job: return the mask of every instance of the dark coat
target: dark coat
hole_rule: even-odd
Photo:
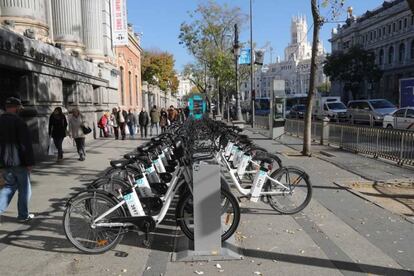
[[[147,112],[145,111],[141,111],[139,114],[139,125],[142,126],[147,126],[149,123],[149,116]]]
[[[56,115],[52,114],[49,119],[49,136],[53,137],[54,138],[62,138],[66,137],[66,133],[68,124],[65,115]]]
[[[32,137],[28,127],[25,121],[16,114],[9,113],[5,113],[0,116],[0,166],[6,166],[5,161],[5,157],[7,150],[10,146],[18,150],[18,156],[20,160],[20,166],[33,166],[35,163],[34,158],[34,154],[32,144]]]

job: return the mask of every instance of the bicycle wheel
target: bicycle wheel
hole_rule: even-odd
[[[120,195],[119,194],[119,190],[120,188],[122,192],[123,191],[129,188],[129,184],[125,182],[122,178],[118,177],[103,177],[105,178],[100,178],[91,183],[88,187],[88,188],[102,190],[106,192],[108,192],[116,196]]]
[[[224,241],[231,237],[237,229],[240,221],[240,209],[237,200],[231,192],[225,189],[221,189],[221,221],[222,231],[221,240]],[[176,214],[177,223],[180,227],[183,232],[190,240],[194,240],[194,228],[193,205],[193,197],[190,191],[183,195],[177,205]]]
[[[264,190],[268,192],[282,192],[281,194],[275,195],[267,195],[267,199],[270,206],[277,211],[283,214],[294,214],[299,212],[305,208],[310,202],[312,195],[312,186],[308,175],[301,169],[294,167],[284,167],[270,174],[270,178],[271,178],[279,182],[279,184],[269,180],[265,183]]]
[[[94,219],[117,204],[113,199],[106,195],[96,192],[88,192],[80,194],[69,203],[63,215],[63,226],[66,237],[76,248],[86,253],[92,253],[94,254],[103,253],[115,247],[122,239],[122,227],[100,227],[92,228],[91,224]],[[125,215],[123,208],[119,208],[104,218],[101,222],[108,222],[109,219],[113,217],[124,217]]]

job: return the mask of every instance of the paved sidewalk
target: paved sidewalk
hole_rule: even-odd
[[[98,255],[87,255],[79,253],[66,239],[62,230],[62,216],[66,199],[83,187],[107,166],[109,160],[120,156],[137,146],[137,141],[96,140],[88,146],[88,156],[85,162],[78,162],[74,153],[67,153],[63,163],[46,162],[35,168],[33,175],[33,198],[31,202],[32,210],[39,216],[29,224],[18,224],[14,218],[16,213],[14,200],[5,215],[0,230],[0,275],[197,275],[196,272],[206,275],[354,275],[362,274],[393,275],[414,275],[414,228],[412,223],[335,185],[334,181],[362,179],[359,175],[318,158],[280,156],[285,164],[303,167],[310,175],[314,188],[313,200],[303,213],[292,216],[281,216],[264,203],[251,203],[242,199],[242,218],[237,234],[236,245],[243,253],[244,259],[240,261],[197,263],[171,262],[170,253],[175,250],[173,240],[184,236],[176,231],[173,212],[169,214],[168,219],[151,236],[152,243],[149,249],[142,245],[143,236],[130,232],[113,251]],[[285,152],[292,151],[291,147],[249,133],[261,145],[273,152]]]

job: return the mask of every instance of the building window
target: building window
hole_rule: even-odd
[[[401,64],[404,60],[405,56],[405,44],[403,43],[402,42],[399,46],[399,61]]]
[[[391,34],[391,25],[388,25],[388,34]]]
[[[124,68],[122,67],[120,67],[120,72],[122,73],[120,73],[121,89],[121,104],[124,105],[124,91],[125,93],[124,88]]]
[[[414,25],[414,15],[412,15],[411,18],[411,25]]]
[[[384,60],[384,51],[382,48],[379,53],[379,65],[382,65]]]
[[[382,35],[381,31],[381,27],[379,30],[378,28],[378,37],[381,38],[381,33]]]
[[[373,32],[371,30],[370,35],[370,41],[374,40],[373,39]]]
[[[414,40],[412,40],[411,42],[411,46],[410,49],[411,47],[410,52],[411,52],[410,55],[411,55],[411,59],[414,59]]]
[[[373,31],[373,38],[376,39],[376,31],[377,30]]]
[[[404,18],[404,28],[407,28],[407,18]]]
[[[393,32],[397,31],[396,30],[396,23],[394,21],[393,26]]]
[[[129,80],[128,78],[129,82],[129,89],[130,103],[131,107],[133,105],[132,92],[132,82],[131,73],[129,70],[128,74]]]
[[[402,20],[399,20],[399,30],[403,29],[402,28]]]
[[[394,57],[394,48],[392,46],[389,48],[388,55],[388,63],[391,64],[393,63]]]
[[[136,92],[136,101],[137,107],[138,109],[139,99],[139,88],[138,77],[136,74],[135,76]]]
[[[384,37],[386,32],[386,27],[384,26],[382,30],[382,33]]]

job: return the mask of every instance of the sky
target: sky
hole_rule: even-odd
[[[175,67],[177,71],[181,72],[185,64],[194,61],[183,45],[179,45],[178,39],[180,24],[185,21],[189,22],[188,11],[194,11],[199,3],[207,3],[207,0],[127,0],[128,16],[128,21],[134,25],[135,32],[142,33],[141,46],[145,49],[155,48],[173,54],[175,59]],[[290,43],[290,28],[292,16],[305,15],[310,28],[312,24],[312,18],[310,4],[310,0],[253,0],[253,40],[259,48],[265,46],[268,41],[273,49],[272,56],[268,50],[265,55],[265,63],[270,63],[270,56],[274,62],[277,57],[284,58],[284,48]],[[335,20],[342,21],[346,19],[346,7],[353,6],[354,15],[358,16],[381,5],[384,0],[345,0],[345,7],[340,17]],[[321,29],[321,40],[325,49],[330,52],[330,44],[328,40],[331,35],[331,30],[339,23],[327,23]],[[239,6],[245,14],[249,14],[249,0],[215,0],[221,4],[226,3],[230,6]],[[240,32],[240,42],[247,42],[251,36],[248,22]],[[329,15],[329,10],[325,9],[320,13],[324,16]],[[312,41],[312,30],[310,29],[307,40]]]

